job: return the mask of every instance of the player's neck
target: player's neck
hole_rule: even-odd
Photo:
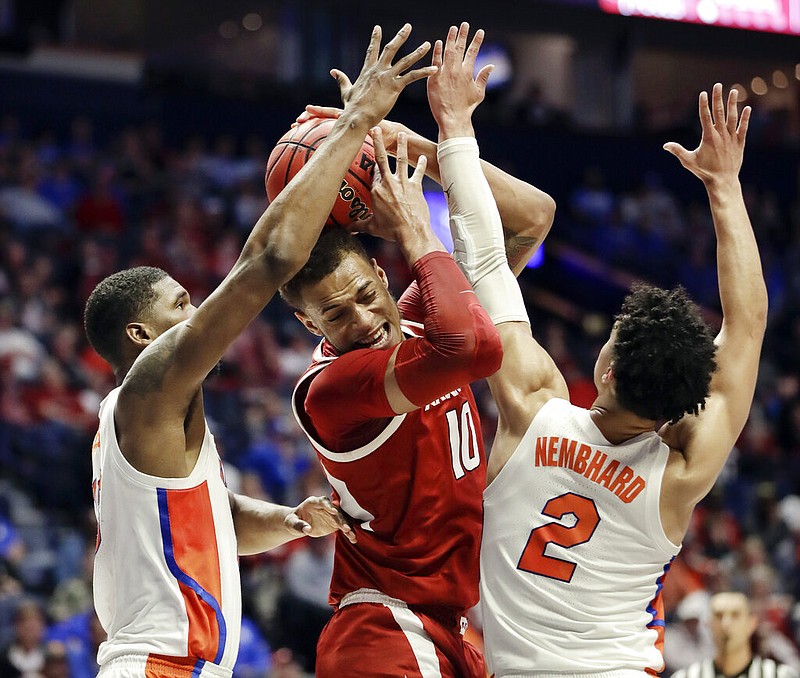
[[[739,649],[723,653],[718,653],[714,661],[716,666],[724,675],[733,677],[739,675],[745,670],[752,660],[753,656],[750,648],[745,646]]]
[[[619,406],[615,399],[600,395],[593,404],[590,410],[592,420],[606,439],[613,444],[619,444],[643,433],[653,431],[655,427],[655,422],[637,415]]]

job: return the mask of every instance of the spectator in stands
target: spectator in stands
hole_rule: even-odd
[[[44,640],[46,627],[44,613],[39,603],[32,599],[23,599],[16,608],[13,621],[13,636],[9,643],[0,651],[0,675],[4,678],[37,678],[44,666],[45,662],[46,649]]]

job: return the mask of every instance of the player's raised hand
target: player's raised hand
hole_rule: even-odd
[[[435,41],[431,64],[438,67],[438,72],[429,78],[427,84],[429,105],[440,130],[440,139],[446,136],[472,135],[471,116],[476,107],[484,100],[487,81],[494,67],[490,65],[484,66],[475,77],[474,72],[475,64],[484,36],[483,30],[477,30],[468,47],[469,23],[463,22],[459,27],[451,26],[445,42]]]
[[[409,70],[421,58],[430,50],[430,43],[426,41],[409,54],[393,62],[400,48],[407,40],[411,31],[411,24],[405,24],[391,40],[380,50],[382,32],[380,26],[376,26],[373,30],[362,70],[353,84],[344,73],[336,69],[331,70],[331,75],[337,80],[344,105],[345,111],[362,112],[366,115],[371,125],[377,124],[392,108],[402,90],[411,83],[434,74],[438,69],[435,65]]]
[[[422,188],[422,183],[428,159],[421,155],[416,162],[416,168],[410,176],[407,152],[407,138],[404,132],[398,133],[396,156],[397,160],[395,173],[391,171],[381,129],[377,126],[371,132],[373,138],[376,163],[376,170],[371,193],[374,216],[366,226],[359,224],[359,229],[372,235],[397,242],[411,263],[424,251],[431,251],[431,247],[444,249],[431,231],[429,212]]]
[[[722,84],[718,83],[713,86],[711,106],[709,106],[708,94],[704,90],[699,97],[699,115],[701,123],[702,133],[700,144],[695,150],[690,151],[674,141],[664,144],[663,148],[677,157],[683,166],[697,176],[707,185],[716,181],[733,179],[737,177],[742,164],[745,142],[751,111],[749,106],[744,107],[740,117],[738,111],[738,90],[732,89],[729,93],[726,107],[723,101]]]
[[[291,532],[313,537],[321,537],[332,533],[340,529],[351,543],[356,543],[357,539],[355,533],[344,517],[340,509],[327,497],[312,496],[307,498],[284,518],[284,523]]]

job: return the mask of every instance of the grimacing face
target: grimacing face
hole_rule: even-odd
[[[388,280],[384,272],[373,259],[370,263],[355,254],[348,254],[334,271],[317,283],[311,284],[302,289],[302,311],[295,313],[299,320],[314,334],[325,337],[340,353],[362,348],[384,349],[397,345],[402,339],[399,310],[388,289]]]
[[[748,644],[755,630],[757,621],[750,608],[749,602],[743,594],[730,592],[731,593],[720,593],[713,596],[710,603],[711,614],[710,621],[710,628],[719,653],[726,653],[736,650]]]

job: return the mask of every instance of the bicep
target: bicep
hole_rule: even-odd
[[[369,421],[391,417],[395,414],[388,402],[385,381],[386,367],[394,351],[365,349],[351,352],[338,358],[316,376],[309,387],[305,402],[305,409],[319,435],[328,442],[338,439],[343,433]]]
[[[503,345],[503,358],[501,368],[487,380],[497,406],[501,424],[511,433],[522,433],[543,404],[554,397],[569,399],[566,382],[551,357],[532,336],[528,323],[514,322],[497,325]]]
[[[174,378],[181,383],[199,385],[216,365],[232,342],[238,337],[274,295],[277,290],[278,281],[266,270],[258,271],[259,265],[254,263],[236,266],[226,278],[198,308],[190,318],[181,324],[176,355]]]
[[[684,462],[683,479],[686,493],[695,501],[702,499],[713,486],[748,419],[756,383],[761,341],[756,337],[739,336],[726,330],[724,326],[717,338],[717,369],[712,377],[708,396],[703,409],[696,416],[688,415],[673,426],[666,426],[662,434],[670,445],[682,451]]]

